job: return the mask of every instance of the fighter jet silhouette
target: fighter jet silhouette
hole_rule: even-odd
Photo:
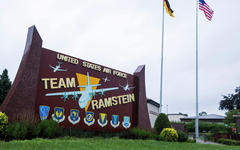
[[[65,69],[61,69],[61,66],[59,66],[63,63],[62,62],[58,62],[58,63],[59,64],[54,67],[49,64],[49,68],[50,66],[53,70],[53,72],[62,71],[68,71]]]
[[[120,83],[119,86],[123,88],[124,91],[131,91],[129,90],[136,88],[134,87],[130,87],[129,83],[128,85],[128,81],[127,79],[127,84],[124,86],[123,87]]]
[[[104,82],[111,81],[107,78],[109,77],[106,77],[101,79],[105,80],[104,81]]]

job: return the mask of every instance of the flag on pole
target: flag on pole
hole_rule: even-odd
[[[169,3],[168,0],[164,0],[164,5],[166,9],[166,12],[172,17],[174,17],[173,12],[174,12],[171,8]]]
[[[207,4],[204,0],[199,0],[199,9],[203,11],[206,17],[210,22],[212,18],[212,17],[214,13],[214,12]]]

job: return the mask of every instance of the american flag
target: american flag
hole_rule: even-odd
[[[205,15],[208,20],[211,20],[214,13],[214,12],[207,4],[204,0],[199,0],[199,9],[203,11]]]

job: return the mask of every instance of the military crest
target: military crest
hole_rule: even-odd
[[[124,118],[122,119],[124,119],[122,123],[123,127],[127,129],[128,128],[131,126],[130,117],[128,116],[124,116]]]
[[[39,111],[39,112],[41,120],[43,120],[47,119],[50,109],[50,107],[49,106],[41,105],[40,104]]]
[[[102,127],[106,126],[108,121],[107,120],[107,114],[105,113],[99,113],[99,115],[98,124]]]
[[[71,109],[70,112],[70,116],[68,116],[68,118],[69,122],[73,124],[73,125],[77,124],[80,120],[79,114],[79,110],[73,109]]]
[[[94,117],[94,113],[89,111],[86,112],[86,117],[84,119],[85,124],[88,124],[86,125],[91,126],[93,123],[94,125],[95,120]]]
[[[119,116],[117,115],[112,115],[112,119],[110,123],[112,126],[113,127],[115,128],[119,126],[120,122],[119,121]]]
[[[64,108],[59,107],[55,107],[54,110],[54,114],[52,114],[53,121],[54,120],[58,122],[58,123],[63,122],[65,118],[64,113]]]

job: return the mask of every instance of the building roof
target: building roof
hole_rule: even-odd
[[[188,114],[182,114],[177,113],[173,114],[166,114],[169,116],[188,116]]]
[[[208,115],[199,116],[199,119],[204,120],[221,120],[225,119],[225,116],[223,116],[215,114],[206,114]],[[197,117],[195,116],[190,116],[192,117],[186,117],[180,119],[182,120],[194,119]]]
[[[147,103],[149,103],[159,108],[160,106],[160,104],[151,99],[147,98]]]

